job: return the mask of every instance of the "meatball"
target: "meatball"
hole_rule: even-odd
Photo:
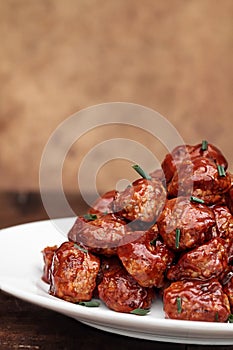
[[[113,256],[107,257],[103,255],[104,256],[100,256],[100,269],[99,269],[96,281],[96,287],[94,291],[93,292],[93,297],[99,298],[98,287],[101,282],[102,282],[103,278],[105,275],[108,276],[122,269],[124,267],[123,266],[118,256]]]
[[[96,285],[96,280],[100,265],[100,259],[72,242],[65,242],[58,248],[54,254],[50,271],[51,284],[50,285],[50,294],[60,298],[74,303],[82,301],[87,301],[91,299],[93,291]]]
[[[227,238],[228,237],[233,237],[233,217],[228,207],[224,206],[217,205],[213,207],[213,211],[215,215],[217,229],[219,237]]]
[[[164,274],[167,269],[171,263],[173,259],[173,254],[160,239],[156,236],[154,232],[147,231],[149,232],[142,232],[141,237],[138,239],[125,245],[118,247],[118,255],[129,274],[133,276],[136,281],[143,287],[152,287],[154,286],[159,288],[163,286],[164,282]]]
[[[173,177],[176,170],[184,160],[190,159],[190,154],[194,148],[193,146],[187,145],[179,145],[170,153],[167,154],[161,165],[162,168],[166,179],[166,182],[169,183]]]
[[[230,312],[230,307],[227,295],[223,291],[221,284],[215,280],[202,282],[198,281],[180,281],[174,282],[166,289],[165,289],[163,298],[165,315],[166,318],[195,321],[224,322],[228,319]]]
[[[213,211],[215,215],[217,231],[216,235],[220,237],[224,238],[224,245],[227,252],[229,262],[232,262],[233,254],[233,217],[228,207],[224,206],[217,205],[213,207]]]
[[[203,150],[202,148],[202,144],[197,144],[199,145],[194,146],[190,154],[191,158],[202,157],[204,157],[212,160],[216,164],[221,166],[226,170],[228,167],[228,163],[226,159],[220,150],[215,146],[209,143],[206,144],[206,149]]]
[[[231,183],[231,185],[229,189],[225,195],[225,197],[226,205],[227,205],[229,209],[233,216],[233,174],[230,173]]]
[[[225,241],[220,238],[215,238],[193,250],[186,253],[182,255],[177,264],[171,267],[167,274],[167,278],[171,280],[193,279],[206,280],[218,277],[227,267],[228,262],[228,258],[226,250],[224,246]]]
[[[222,283],[223,285],[223,290],[224,292],[228,297],[231,309],[232,314],[233,312],[233,271],[231,270],[232,271],[228,271],[228,272],[225,276],[225,278]]]
[[[157,222],[159,231],[166,245],[173,250],[180,251],[193,248],[212,238],[212,231],[215,224],[215,218],[212,209],[200,203],[193,203],[189,197],[181,197],[177,198],[174,198],[167,201],[164,209]]]
[[[88,213],[92,214],[92,215],[96,214],[97,215],[101,215],[111,213],[110,206],[113,201],[115,198],[118,192],[119,191],[114,190],[106,192],[103,196],[102,196],[97,199],[93,204],[91,208],[89,208]]]
[[[207,143],[205,148],[203,151],[202,143],[194,146],[186,145],[181,145],[176,147],[171,153],[167,154],[164,160],[161,165],[164,172],[167,183],[169,183],[173,177],[176,171],[179,167],[184,161],[189,162],[194,158],[203,157],[212,160],[215,164],[220,165],[226,170],[228,166],[227,161],[219,149],[211,144]]]
[[[44,264],[43,271],[42,280],[47,283],[50,283],[50,268],[51,266],[54,253],[57,249],[58,248],[55,244],[55,246],[49,246],[43,249],[42,253],[43,255]]]
[[[87,222],[82,218],[78,217],[75,222],[68,234],[68,238],[72,241],[83,245],[88,248],[89,251],[110,256],[111,255],[116,255],[117,247],[126,233],[125,226],[125,222],[119,218],[112,214],[108,214],[97,218],[98,219]]]
[[[231,185],[231,179],[229,173],[224,173],[224,175],[220,175],[217,165],[210,159],[203,157],[199,157],[197,158],[193,158],[191,162],[189,161],[184,161],[175,172],[173,177],[167,188],[169,197],[175,197],[183,195],[192,195],[200,199],[204,200],[205,204],[210,205],[215,204],[222,201],[222,195],[228,191]]]
[[[120,312],[128,313],[138,308],[142,308],[145,309],[150,308],[154,293],[152,288],[147,288],[140,286],[132,276],[128,274],[124,268],[121,268],[120,270],[106,274],[104,276],[102,281],[98,287],[99,294],[99,298],[111,309],[115,311]]]
[[[166,192],[164,187],[161,182],[154,179],[148,180],[143,178],[135,181],[132,185],[128,187],[122,192],[117,195],[115,200],[113,203],[113,208],[114,212],[120,212],[123,217],[130,221],[138,220],[144,222],[154,222],[161,212],[164,206],[166,198]]]

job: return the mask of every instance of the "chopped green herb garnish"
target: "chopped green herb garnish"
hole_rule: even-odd
[[[138,315],[143,316],[149,313],[150,310],[149,309],[137,308],[129,312],[132,314],[134,314]]]
[[[204,200],[201,199],[194,196],[191,196],[190,198],[191,202],[200,203],[200,204],[204,204]]]
[[[82,306],[89,307],[98,307],[100,306],[100,302],[96,301],[92,301],[92,300],[90,301],[86,301],[78,302],[77,304]]]
[[[225,177],[226,175],[224,167],[220,165],[217,165],[218,173],[220,177]]]
[[[88,253],[88,250],[82,247],[75,243],[74,246],[75,248],[79,249],[79,250],[84,252],[87,253]]]
[[[89,221],[92,221],[97,219],[97,215],[93,214],[87,214],[83,215],[83,218]]]
[[[154,239],[150,241],[150,245],[155,246],[157,241],[157,238],[154,238]]]
[[[180,314],[182,311],[182,301],[181,297],[177,297],[176,301],[177,303],[177,312]]]
[[[215,314],[215,322],[218,322],[219,320],[219,313],[217,311]]]
[[[151,180],[151,176],[146,173],[139,165],[133,165],[132,168],[143,178],[149,180]]]
[[[180,239],[181,230],[178,228],[177,227],[175,233],[176,231],[175,244],[176,249],[180,248],[179,247]]]
[[[233,323],[233,314],[230,314],[228,318],[228,322],[231,323]]]
[[[202,151],[206,151],[208,148],[208,142],[205,140],[202,141],[201,149]]]

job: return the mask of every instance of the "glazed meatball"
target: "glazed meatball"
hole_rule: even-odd
[[[227,268],[228,262],[228,258],[226,250],[224,246],[225,241],[220,238],[215,238],[193,250],[183,254],[176,265],[172,266],[169,270],[167,274],[167,278],[171,280],[196,279],[202,280],[206,280],[217,277]]]
[[[226,322],[230,313],[230,307],[227,295],[223,291],[221,284],[215,280],[203,282],[197,281],[181,281],[173,282],[164,292],[164,297],[163,297],[165,316],[166,318],[196,321],[221,322]]]
[[[186,145],[178,145],[172,152],[167,154],[161,165],[162,168],[166,179],[166,182],[169,183],[173,177],[177,169],[183,161],[187,160],[191,160],[191,156],[190,155],[192,151],[194,148],[194,146]]]
[[[57,249],[58,248],[55,244],[55,246],[49,246],[44,248],[42,252],[43,256],[44,264],[43,271],[42,280],[47,283],[50,283],[50,268],[51,266],[54,253]]]
[[[217,165],[221,165],[226,170],[228,166],[227,160],[226,159],[218,148],[211,144],[207,143],[203,151],[202,143],[194,146],[186,145],[181,145],[176,147],[171,153],[167,154],[164,160],[161,165],[165,175],[167,183],[171,181],[176,171],[179,167],[184,161],[190,163],[191,160],[195,158],[202,157],[209,159]]]
[[[167,188],[169,197],[175,197],[185,195],[191,195],[199,198],[200,199],[204,200],[205,204],[210,205],[215,204],[222,201],[222,195],[228,191],[231,185],[231,179],[229,174],[225,172],[224,176],[219,174],[218,166],[210,159],[202,157],[197,158],[193,158],[192,162],[188,161],[184,161],[175,172],[173,177]]]
[[[130,221],[138,220],[144,222],[152,222],[156,220],[163,208],[165,203],[166,197],[166,192],[164,187],[161,182],[156,180],[138,179],[132,185],[128,187],[122,192],[117,195],[113,205],[114,212],[120,212],[123,217]]]
[[[99,298],[111,309],[115,311],[121,312],[128,313],[138,308],[142,308],[145,309],[150,308],[153,296],[154,296],[153,289],[140,286],[131,275],[129,275],[125,269],[121,268],[121,269],[115,272],[113,270],[110,274],[105,274],[102,281],[98,287],[99,294]]]
[[[224,292],[228,297],[231,309],[232,314],[233,312],[233,273],[232,269],[226,273],[225,276],[224,280],[222,282],[223,286],[223,290]]]
[[[115,273],[123,268],[123,266],[118,256],[112,256],[108,257],[103,255],[101,256],[100,257],[100,269],[99,269],[96,281],[96,286],[94,291],[93,292],[93,297],[98,298],[99,298],[98,286],[102,281],[104,276],[106,275],[110,275],[114,273]]]
[[[89,251],[110,256],[111,255],[116,255],[117,247],[126,233],[125,226],[125,222],[118,218],[112,214],[108,214],[97,218],[96,220],[92,220],[88,222],[79,217],[76,220],[68,235],[68,239],[79,244],[83,244]]]
[[[133,242],[129,243],[118,248],[118,255],[127,271],[141,286],[146,287],[152,287],[154,286],[159,288],[163,286],[164,282],[164,274],[167,269],[170,265],[173,259],[174,255],[158,237],[154,232],[147,231],[149,232],[141,232],[141,237]]]
[[[50,294],[57,297],[74,303],[82,301],[87,301],[91,299],[93,291],[96,285],[96,278],[99,270],[100,264],[99,258],[93,255],[73,242],[65,242],[58,248],[54,254],[50,271],[51,284],[50,285]]]
[[[216,235],[220,237],[224,238],[224,245],[228,256],[228,260],[231,264],[233,256],[233,217],[228,207],[224,206],[217,205],[213,207],[213,211],[215,215],[217,231]]]
[[[103,277],[103,276],[108,275],[108,276],[113,274],[117,272],[123,268],[122,262],[121,261],[118,256],[114,256],[108,257],[102,256],[101,261],[101,263],[99,273],[99,280],[102,281]]]
[[[199,145],[194,146],[190,154],[191,158],[202,157],[204,157],[212,160],[215,164],[220,165],[226,170],[228,167],[228,163],[226,159],[220,150],[215,146],[209,143],[206,144],[206,148],[204,151],[202,148],[202,144],[197,144]]]
[[[233,215],[233,174],[230,173],[231,183],[231,185],[229,189],[225,195],[225,200],[226,204],[228,207],[232,215]]]
[[[233,237],[233,217],[228,207],[224,206],[217,205],[213,207],[213,211],[215,215],[216,223],[216,225],[219,237],[227,238],[228,237]]]
[[[110,206],[113,201],[115,198],[118,192],[119,191],[114,190],[106,192],[103,196],[102,196],[97,199],[93,204],[91,208],[89,208],[88,213],[92,214],[92,215],[96,214],[97,215],[101,215],[111,213],[111,211]]]
[[[215,218],[212,209],[200,203],[193,203],[189,197],[179,197],[167,201],[164,209],[157,222],[159,231],[166,245],[173,250],[180,251],[193,248],[212,238],[212,231],[215,224]]]

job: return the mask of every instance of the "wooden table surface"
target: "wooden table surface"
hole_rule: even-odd
[[[57,313],[26,302],[0,291],[0,350],[17,349],[24,350],[49,349],[64,350],[75,349],[79,350],[84,349],[98,349],[107,350],[122,349],[127,350],[132,349],[137,350],[141,349],[145,350],[164,349],[188,350],[213,349],[213,346],[191,345],[156,342],[131,338],[105,332],[92,328],[72,319]],[[0,195],[0,228],[2,228],[26,222],[39,220],[47,218],[38,194],[22,194],[4,193]],[[71,197],[71,203],[81,215],[86,209],[84,204]],[[233,346],[216,346],[216,349],[222,350],[227,349],[233,349]]]

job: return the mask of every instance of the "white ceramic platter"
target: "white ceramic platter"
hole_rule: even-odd
[[[233,324],[227,323],[218,323],[200,322],[169,320],[164,318],[163,308],[160,299],[154,302],[150,313],[145,316],[140,316],[129,314],[118,313],[110,310],[101,303],[100,307],[90,308],[70,303],[48,295],[48,285],[41,281],[43,262],[41,251],[45,246],[59,244],[66,240],[66,237],[60,233],[57,226],[62,226],[67,232],[74,222],[74,218],[66,218],[53,221],[41,221],[7,228],[0,231],[0,288],[4,291],[24,300],[66,315],[86,324],[102,330],[132,337],[158,341],[163,341],[176,343],[220,345],[233,345]]]

